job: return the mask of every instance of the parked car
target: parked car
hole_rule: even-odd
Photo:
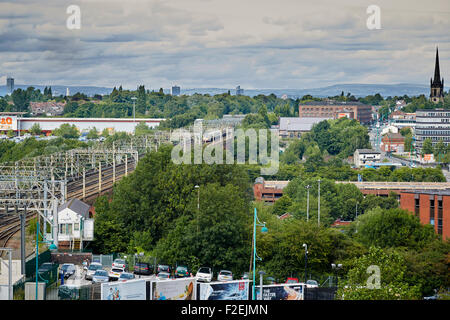
[[[86,280],[92,280],[93,275],[94,275],[97,270],[101,270],[103,267],[101,263],[93,262],[89,265],[89,266],[86,272],[85,277]]]
[[[248,280],[249,278],[249,273],[248,272],[244,272],[244,273],[241,278],[243,280]]]
[[[158,275],[161,272],[166,272],[170,274],[171,272],[171,270],[169,266],[167,265],[158,265],[157,270]]]
[[[47,263],[43,263],[38,269],[38,273],[41,273],[46,272],[53,269],[51,268],[54,268],[55,264],[48,262]]]
[[[266,281],[269,285],[276,284],[276,279],[272,277],[268,277],[267,276]]]
[[[197,271],[196,276],[196,281],[203,282],[211,282],[213,277],[213,273],[210,267],[202,267]]]
[[[76,272],[76,268],[74,264],[70,264],[66,263],[61,266],[59,273],[60,277],[63,273],[65,279],[70,278],[68,277],[73,276]]]
[[[233,276],[231,271],[227,270],[221,270],[218,275],[217,280],[220,281],[228,281],[233,280]]]
[[[107,271],[102,269],[98,270],[97,270],[92,277],[92,283],[98,283],[109,282],[110,279]]]
[[[166,272],[161,272],[157,274],[157,280],[169,280],[170,278],[170,273]]]
[[[135,275],[132,273],[124,272],[120,274],[118,281],[123,282],[133,279],[135,279]]]
[[[285,283],[287,284],[298,283],[299,283],[299,279],[298,278],[288,277]]]
[[[143,262],[139,262],[135,264],[134,269],[134,274],[136,274],[151,275],[153,272],[153,266],[152,266],[148,263]]]
[[[319,286],[317,281],[315,280],[307,280],[306,285],[307,288],[318,288],[318,286]]]
[[[109,278],[110,276],[111,281],[115,281],[119,279],[120,275],[125,272],[126,272],[124,268],[114,267],[113,267],[109,273]]]
[[[112,268],[120,268],[125,269],[127,268],[126,261],[123,259],[115,259],[112,264]]]
[[[190,275],[187,267],[185,266],[178,266],[176,269],[175,274],[175,278],[185,278],[190,276],[188,275]]]

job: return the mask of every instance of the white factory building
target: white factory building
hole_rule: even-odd
[[[50,132],[58,128],[63,124],[75,125],[80,132],[88,131],[95,127],[100,132],[107,128],[111,132],[119,132],[134,133],[135,128],[140,122],[144,122],[148,127],[153,128],[157,127],[164,119],[156,119],[142,118],[134,120],[133,118],[47,118],[43,117],[37,118],[26,118],[15,115],[9,115],[1,114],[0,119],[0,130],[6,131],[11,130],[29,131],[34,124],[38,124],[43,132]]]

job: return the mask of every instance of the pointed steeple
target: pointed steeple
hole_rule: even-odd
[[[434,79],[433,83],[436,84],[440,84],[441,80],[440,75],[439,58],[438,52],[438,48],[436,48],[436,57],[435,68]]]

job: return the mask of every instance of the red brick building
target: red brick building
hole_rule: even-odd
[[[357,120],[363,124],[369,123],[373,120],[372,115],[372,107],[368,105],[363,104],[359,102],[342,102],[330,100],[324,101],[316,101],[301,103],[299,106],[299,118],[310,117],[321,117],[337,119],[343,117],[348,117]]]
[[[445,190],[437,190],[433,191],[429,190],[425,191],[403,191],[400,195],[400,207],[409,211],[419,218],[422,224],[432,224],[437,234],[442,235],[442,239],[450,238],[450,189]]]
[[[397,133],[387,133],[387,134],[383,136],[381,146],[382,151],[387,152],[404,152],[404,147],[405,139],[401,134]]]
[[[266,181],[261,177],[256,179],[254,186],[254,194],[255,200],[273,203],[277,200],[283,196],[283,189],[288,185],[289,181]]]

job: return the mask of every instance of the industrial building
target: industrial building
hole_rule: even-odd
[[[34,124],[38,124],[44,133],[49,133],[60,127],[63,124],[75,125],[79,132],[83,132],[88,131],[95,127],[100,132],[107,128],[110,133],[119,132],[134,133],[135,128],[139,123],[143,122],[151,128],[157,127],[164,119],[151,119],[147,118],[143,119],[121,118],[49,118],[43,117],[37,118],[26,118],[17,113],[2,113],[0,116],[0,131],[7,131],[11,130],[24,132],[30,130]]]
[[[300,103],[299,108],[299,117],[333,118],[334,119],[345,117],[357,120],[362,124],[366,124],[369,123],[373,120],[372,115],[372,107],[368,105],[363,104],[359,102],[341,102],[330,100],[324,101],[313,101],[304,103]]]
[[[294,117],[280,117],[279,126],[279,136],[282,138],[298,138],[304,133],[311,131],[313,125],[331,118],[324,118],[306,117],[302,118]]]

